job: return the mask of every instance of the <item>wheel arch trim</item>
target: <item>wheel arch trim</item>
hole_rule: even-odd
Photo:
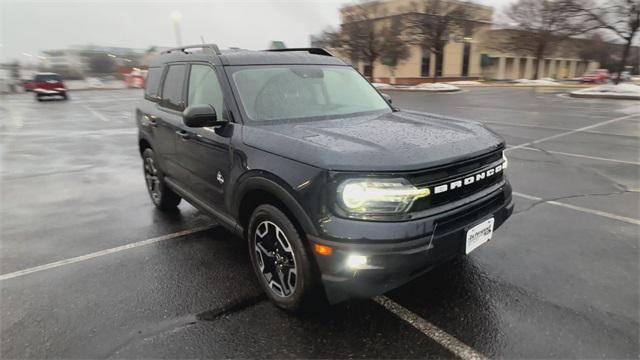
[[[267,172],[259,171],[252,174],[248,174],[238,180],[238,184],[235,193],[236,194],[233,203],[233,213],[236,219],[240,219],[241,204],[244,199],[245,195],[251,191],[258,190],[266,192],[273,196],[283,204],[289,211],[306,234],[317,235],[316,229],[307,213],[294,196],[287,188],[286,182],[280,179],[276,176]]]

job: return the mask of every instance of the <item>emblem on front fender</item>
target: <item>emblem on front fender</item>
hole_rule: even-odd
[[[216,178],[219,183],[221,184],[225,183],[223,182],[225,181],[223,176],[221,172],[219,171],[218,170],[217,176]]]

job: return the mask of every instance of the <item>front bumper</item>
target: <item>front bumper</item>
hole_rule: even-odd
[[[36,88],[32,90],[32,91],[41,96],[54,96],[63,95],[66,93],[66,89],[64,88],[45,89],[41,88]]]
[[[333,250],[332,255],[326,256],[314,253],[321,275],[326,294],[331,303],[336,303],[352,298],[368,298],[391,290],[427,272],[439,264],[464,253],[466,229],[491,217],[495,218],[494,231],[512,214],[514,206],[509,183],[505,181],[499,188],[462,206],[422,219],[397,223],[366,222],[354,220],[339,219],[339,226],[333,225],[331,239],[307,235],[312,244],[330,246]],[[360,232],[370,234],[373,239],[358,238],[354,242],[352,232],[340,240],[336,239],[336,228],[350,229],[359,228],[368,224],[372,229]],[[365,268],[355,270],[347,267],[347,257],[354,254],[366,256],[368,261]],[[373,234],[380,235],[385,238],[374,238]]]

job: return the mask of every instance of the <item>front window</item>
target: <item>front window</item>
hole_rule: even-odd
[[[392,112],[391,108],[373,87],[353,68],[344,66],[296,65],[272,65],[274,66],[230,67],[234,86],[239,95],[244,111],[250,121],[262,121],[296,119],[326,119],[360,115],[373,112]]]

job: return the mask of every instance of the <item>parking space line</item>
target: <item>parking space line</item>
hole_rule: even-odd
[[[486,359],[486,357],[448,333],[424,319],[418,315],[395,302],[385,296],[376,296],[373,300],[430,338],[463,360],[473,360]]]
[[[525,147],[528,147],[529,145],[536,144],[547,141],[570,135],[575,133],[582,132],[601,126],[620,121],[628,119],[633,117],[640,116],[639,114],[631,114],[628,115],[612,119],[594,124],[569,131],[553,135],[543,138],[508,148],[507,151],[508,151]]]
[[[177,238],[199,232],[207,230],[213,227],[215,225],[207,225],[177,232],[133,243],[99,251],[75,257],[38,266],[0,275],[0,281],[11,279],[42,271],[51,269],[71,264],[85,261],[99,257],[127,250]]]
[[[83,105],[83,107],[93,115],[101,120],[106,122],[110,121],[110,119],[104,115],[87,105]]]
[[[551,130],[565,131],[569,131],[574,130],[569,128],[557,127],[537,125],[521,124],[504,122],[490,120],[486,121],[481,121],[481,123],[485,124],[503,126],[514,127],[518,127],[538,129]],[[632,137],[637,138],[640,136],[628,135],[624,134],[609,133],[602,131],[583,131],[581,132],[592,134],[597,134],[604,135],[613,136]]]
[[[637,219],[618,215],[598,210],[583,207],[561,202],[550,200],[552,201],[548,201],[542,198],[517,192],[513,192],[513,195],[521,197],[529,200],[541,202],[548,204],[562,207],[571,209],[582,212],[600,216],[611,219],[636,225],[640,225],[640,219]]]
[[[535,148],[525,147],[521,147],[516,150],[526,150],[542,152],[560,155],[589,159],[604,161],[620,163],[634,165],[640,165],[640,162],[622,160],[607,158],[597,157],[579,154],[562,152],[557,151],[545,150]]]
[[[512,113],[523,113],[536,114],[536,115],[540,114],[540,111],[532,110],[511,109],[507,108],[486,107],[470,106],[456,106],[455,109],[464,109],[481,110],[496,111],[500,111]],[[609,115],[596,115],[592,114],[588,117],[597,118],[607,118]],[[569,113],[564,115],[580,117],[584,117],[584,115],[578,114],[573,114]]]

